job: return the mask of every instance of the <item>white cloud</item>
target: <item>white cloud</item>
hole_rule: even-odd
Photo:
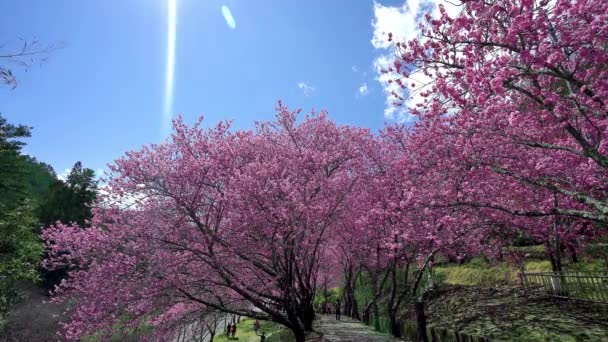
[[[57,173],[57,178],[62,181],[67,181],[67,177],[68,177],[71,171],[71,169],[66,169],[62,172],[58,174]],[[95,175],[96,179],[100,179],[99,178],[104,176],[105,174],[105,170],[101,168],[97,168],[99,169],[95,170]]]
[[[419,8],[420,0],[408,0],[401,7],[385,6],[376,2],[374,4],[374,18],[372,25],[374,31],[371,43],[376,48],[388,48],[393,44],[387,39],[390,32],[396,40],[404,40],[413,38],[416,34],[417,22],[416,18]]]
[[[297,85],[303,92],[305,96],[309,97],[310,96],[314,93],[315,89],[315,87],[308,83],[303,81],[302,81],[297,84]]]
[[[71,171],[71,169],[65,169],[62,173],[58,174],[57,175],[58,179],[65,182],[67,179],[67,178]]]
[[[410,121],[414,118],[409,112],[405,106],[398,107],[393,104],[394,100],[392,93],[393,92],[402,97],[405,97],[404,90],[394,82],[389,84],[389,81],[394,77],[387,73],[380,72],[380,70],[385,69],[391,64],[391,57],[388,55],[382,55],[374,60],[374,69],[376,70],[377,76],[376,80],[382,85],[386,98],[386,104],[384,112],[384,117],[388,119],[400,122]]]
[[[424,15],[430,11],[434,17],[438,15],[438,5],[443,4],[450,16],[455,17],[461,9],[445,0],[407,0],[400,6],[387,6],[374,2],[374,19],[371,24],[374,30],[371,45],[383,52],[374,60],[373,65],[377,75],[376,79],[380,82],[386,97],[386,107],[384,113],[386,118],[400,122],[411,121],[413,117],[407,108],[425,100],[420,95],[420,86],[426,85],[433,80],[420,72],[413,72],[407,86],[411,88],[411,83],[415,83],[417,91],[408,93],[394,82],[390,85],[388,81],[395,77],[385,73],[381,73],[381,69],[386,69],[392,65],[394,54],[392,43],[388,41],[388,34],[391,33],[394,41],[406,41],[417,37],[419,23],[424,20]],[[401,107],[394,106],[393,92],[407,100]]]
[[[358,92],[360,96],[364,96],[368,95],[370,91],[366,82],[365,82],[363,83],[362,83],[358,90]]]
[[[236,27],[236,22],[234,18],[231,13],[230,9],[225,5],[224,4],[221,8],[221,11],[226,23],[231,29],[235,29]]]

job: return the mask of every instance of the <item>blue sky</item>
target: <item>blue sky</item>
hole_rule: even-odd
[[[378,129],[384,126],[386,102],[382,84],[378,82],[374,62],[387,51],[373,42],[375,16],[380,8],[393,9],[402,14],[409,10],[402,1],[383,1],[317,0],[311,1],[177,0],[174,85],[171,113],[180,113],[191,123],[201,114],[205,114],[205,124],[211,125],[222,119],[232,119],[236,128],[251,128],[255,120],[271,120],[276,102],[279,98],[292,108],[327,110],[336,122]],[[78,160],[97,171],[129,150],[138,148],[143,144],[162,141],[167,136],[163,126],[168,38],[168,0],[81,1],[77,0],[18,0],[4,3],[0,16],[1,42],[14,42],[16,37],[36,38],[45,43],[63,42],[65,47],[52,53],[48,61],[25,72],[16,68],[19,85],[16,89],[0,88],[0,112],[12,122],[34,126],[33,137],[27,141],[26,152],[50,164],[60,173]],[[229,10],[235,22],[227,22],[223,15]]]

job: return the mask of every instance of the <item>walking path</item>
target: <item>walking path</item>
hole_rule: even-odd
[[[374,331],[371,327],[365,325],[358,321],[343,316],[341,320],[335,320],[333,316],[327,315],[318,315],[313,327],[315,331],[320,333],[320,339],[314,338],[310,341],[331,342],[362,341],[381,342],[404,341],[395,338],[391,336]]]

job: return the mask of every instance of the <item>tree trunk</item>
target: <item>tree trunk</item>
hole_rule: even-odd
[[[427,320],[425,312],[425,302],[421,299],[417,299],[414,304],[415,313],[416,319],[416,329],[419,342],[429,342],[427,331]]]
[[[573,247],[575,246],[571,246],[569,247],[570,251],[570,254],[572,263],[578,263],[578,256],[575,248]]]
[[[343,310],[344,314],[354,318],[354,306],[357,305],[353,302],[355,301],[354,294],[354,279],[353,274],[352,265],[348,265],[345,272],[345,282],[343,294],[344,300],[344,306]]]
[[[315,313],[312,301],[308,301],[310,302],[303,304],[303,307],[300,315],[299,315],[302,322],[304,326],[304,331],[312,331],[313,329],[313,322],[315,318]]]
[[[305,342],[306,340],[306,336],[304,330],[298,329],[292,329],[295,339],[296,342]]]
[[[392,335],[399,338],[401,337],[401,327],[399,322],[397,318],[397,314],[396,310],[389,310],[389,317],[391,332]]]
[[[391,334],[396,337],[401,337],[400,328],[397,319],[397,314],[398,306],[396,305],[397,287],[398,287],[396,266],[394,262],[393,262],[390,269],[391,275],[391,290],[389,300],[387,304],[388,314],[389,319],[391,328]]]
[[[364,310],[362,316],[362,320],[365,324],[369,325],[370,323],[370,309],[371,309],[368,305]]]
[[[565,287],[566,280],[562,273],[561,250],[562,247],[559,234],[559,226],[561,222],[558,219],[558,217],[554,217],[553,226],[553,237],[546,244],[546,248],[549,254],[552,267],[553,275],[551,279],[552,287],[552,294],[559,296],[566,296]],[[557,200],[555,197],[554,202],[554,206],[557,207]]]
[[[361,320],[361,318],[359,314],[358,303],[353,293],[353,296],[352,313],[351,317],[357,320]]]
[[[554,216],[553,227],[553,248],[551,248],[552,260],[552,264],[553,272],[562,272],[561,253],[561,243],[559,233],[559,228],[558,228],[561,223],[556,215]],[[554,207],[557,208],[558,204],[557,197],[554,196]]]
[[[552,268],[552,272],[557,273],[562,272],[562,266],[560,253],[557,250],[559,247],[554,246],[554,244],[548,241],[545,245],[546,250],[551,263]]]
[[[371,310],[373,309],[373,317],[377,317],[378,309],[376,303],[377,298],[378,294],[378,270],[373,270],[369,269],[368,272],[371,284],[372,292],[373,296],[371,300],[367,304],[363,312],[363,320],[366,324],[370,324],[370,315],[372,314]]]

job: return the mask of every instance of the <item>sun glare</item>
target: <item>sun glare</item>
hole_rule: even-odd
[[[163,134],[167,134],[170,130],[172,113],[175,64],[176,26],[177,0],[168,0],[167,41],[167,48],[165,80],[165,88],[162,127]]]

